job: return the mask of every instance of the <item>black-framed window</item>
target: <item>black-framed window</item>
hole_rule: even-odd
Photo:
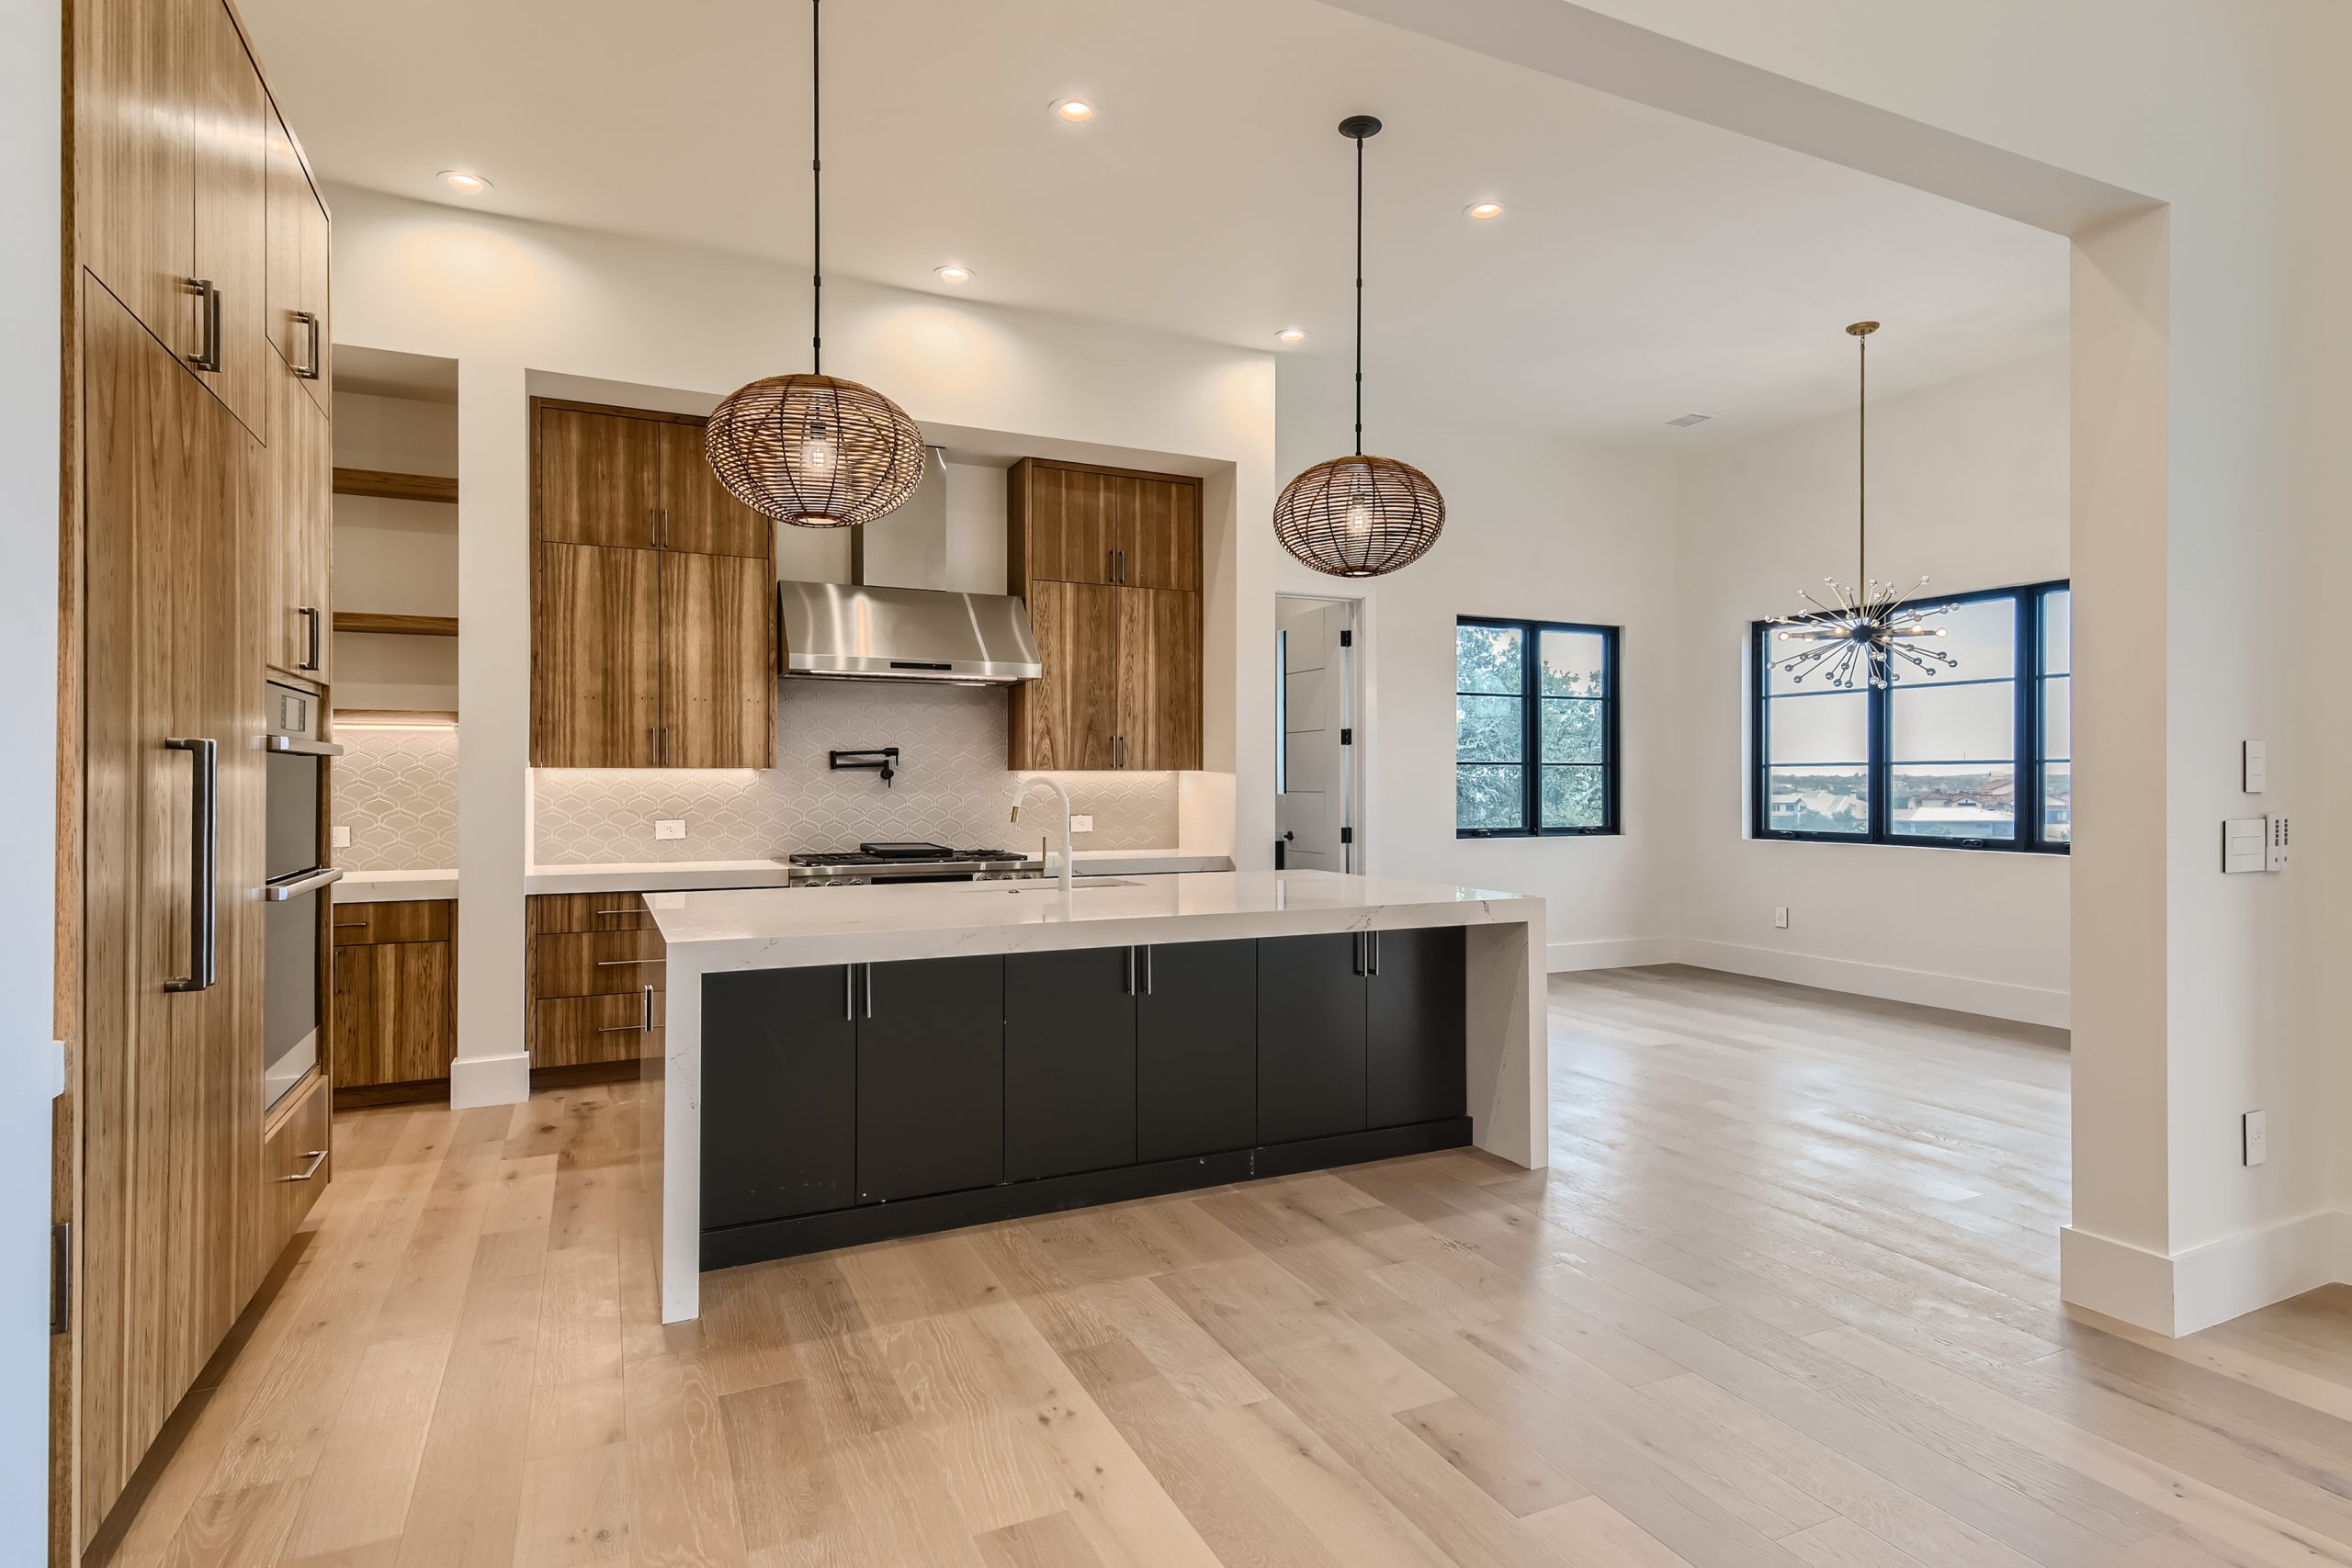
[[[1462,838],[1606,835],[1619,831],[1618,728],[1618,627],[1466,615],[1456,622],[1456,832]]]
[[[1771,662],[1788,650],[1760,621],[1753,629],[1752,832],[1758,838],[2064,853],[2071,839],[2071,594],[2067,582],[2057,581],[1938,598],[1953,608],[1935,622],[1947,632],[1936,646],[1958,663],[1932,677],[1910,671],[1884,689],[1826,687],[1818,672],[1801,682]]]

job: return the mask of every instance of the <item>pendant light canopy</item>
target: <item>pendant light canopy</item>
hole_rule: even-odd
[[[1776,642],[1797,646],[1771,660],[1772,668],[1799,685],[1818,673],[1828,686],[1851,689],[1860,676],[1873,688],[1882,688],[1921,672],[1932,678],[1960,662],[1932,645],[1947,629],[1927,623],[1951,611],[1950,604],[1915,608],[1908,601],[1929,581],[1924,575],[1907,590],[1867,574],[1867,338],[1880,327],[1877,321],[1860,321],[1845,329],[1856,339],[1860,361],[1858,378],[1858,572],[1863,588],[1823,579],[1834,603],[1826,604],[1809,593],[1801,594],[1814,610],[1774,619]]]
[[[1339,132],[1356,142],[1356,294],[1355,455],[1320,462],[1292,479],[1277,501],[1272,518],[1277,539],[1294,557],[1318,572],[1337,577],[1358,578],[1383,575],[1417,561],[1436,541],[1444,525],[1445,502],[1433,482],[1417,468],[1396,459],[1363,453],[1363,142],[1383,129],[1377,118],[1359,114],[1340,122]]]
[[[821,0],[812,0],[812,373],[766,377],[737,389],[719,403],[706,426],[706,451],[712,468],[730,494],[765,516],[801,527],[826,528],[870,523],[904,505],[922,478],[926,444],[912,419],[888,397],[859,383],[821,374]]]

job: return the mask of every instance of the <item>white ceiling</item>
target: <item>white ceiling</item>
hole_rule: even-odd
[[[1852,395],[1848,320],[1876,316],[1872,394],[1891,394],[2018,358],[2064,342],[2067,262],[2063,240],[1979,211],[1299,0],[838,0],[826,7],[826,243],[829,271],[944,293],[932,269],[952,260],[978,273],[961,293],[1268,349],[1287,324],[1313,334],[1299,355],[1345,396],[1351,304],[1351,147],[1333,129],[1350,112],[1377,113],[1388,127],[1369,147],[1368,333],[1374,446],[1380,398],[1600,440],[1715,442],[1845,407]],[[398,6],[242,0],[242,10],[310,155],[330,181],[505,213],[805,264],[808,251],[808,6],[780,0],[411,0]],[[435,179],[447,166],[479,170],[495,189],[469,202]],[[1100,103],[1094,124],[1060,125],[1046,106],[1074,93]],[[1461,209],[1487,197],[1510,203],[1500,221],[1474,225]],[[1661,427],[1693,411],[1716,419],[1690,432]]]

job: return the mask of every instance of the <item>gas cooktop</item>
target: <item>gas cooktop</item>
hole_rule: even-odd
[[[876,880],[958,880],[1012,874],[1033,863],[1019,852],[997,849],[960,849],[927,842],[866,842],[854,852],[802,852],[787,856],[790,878],[795,881],[859,882]]]

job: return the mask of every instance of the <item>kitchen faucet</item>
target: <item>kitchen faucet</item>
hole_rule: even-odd
[[[1040,784],[1051,790],[1058,798],[1061,807],[1061,845],[1059,884],[1062,892],[1067,895],[1073,892],[1071,822],[1071,801],[1066,789],[1057,780],[1042,775],[1031,775],[1020,781],[1011,815],[1011,822],[1020,822],[1023,801]]]

